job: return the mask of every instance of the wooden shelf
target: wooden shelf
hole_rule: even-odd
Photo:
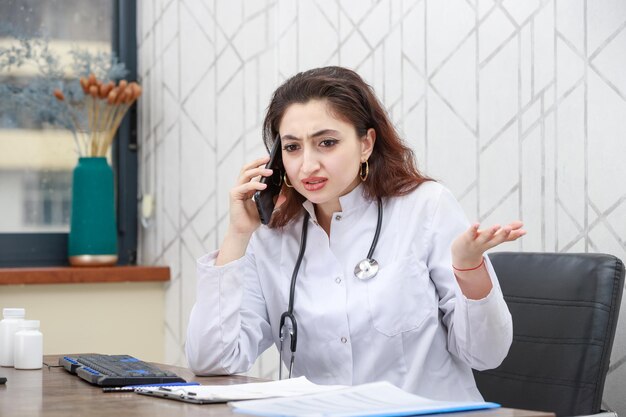
[[[0,285],[43,284],[84,283],[119,282],[135,282],[170,281],[170,268],[162,266],[112,266],[110,267],[52,267],[30,268],[0,268]]]

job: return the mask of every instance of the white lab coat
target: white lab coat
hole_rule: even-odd
[[[374,255],[380,266],[379,275],[368,281],[361,281],[353,275],[355,265],[367,255],[376,228],[377,202],[364,199],[361,185],[340,199],[342,212],[333,214],[330,238],[316,222],[313,205],[306,201],[303,206],[311,214],[306,251],[297,280],[294,309],[298,327],[298,342],[293,376],[305,375],[315,383],[349,385],[384,380],[410,392],[435,399],[458,400],[483,400],[474,383],[471,368],[482,370],[498,366],[507,354],[512,338],[512,321],[490,262],[485,262],[493,283],[493,290],[482,300],[467,300],[461,292],[451,268],[450,243],[469,226],[461,207],[448,190],[436,182],[426,182],[406,196],[384,199],[384,214],[380,237]],[[222,267],[214,266],[217,251],[201,257],[197,263],[198,275],[197,300],[192,310],[187,333],[186,352],[190,368],[198,375],[230,374],[248,371],[259,355],[273,343],[279,345],[279,317],[287,309],[291,275],[299,250],[303,216],[280,231],[262,226],[252,237],[245,256]],[[283,360],[290,361],[289,344],[285,342]]]

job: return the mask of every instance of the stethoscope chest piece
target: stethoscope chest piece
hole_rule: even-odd
[[[379,267],[378,262],[374,259],[366,258],[359,262],[356,266],[354,270],[354,275],[361,280],[368,280],[374,277],[378,273]]]

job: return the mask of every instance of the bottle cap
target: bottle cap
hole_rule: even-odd
[[[25,309],[23,308],[4,308],[3,311],[3,317],[6,318],[24,318],[25,316]]]
[[[29,329],[27,330],[35,329],[39,329],[40,325],[40,321],[38,320],[24,320],[23,322],[19,324],[19,328],[22,330]]]

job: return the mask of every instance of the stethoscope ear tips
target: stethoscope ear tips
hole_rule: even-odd
[[[374,259],[370,259],[366,258],[361,261],[356,265],[354,270],[354,274],[358,279],[363,280],[368,280],[374,277],[378,273],[379,267],[378,262]]]

